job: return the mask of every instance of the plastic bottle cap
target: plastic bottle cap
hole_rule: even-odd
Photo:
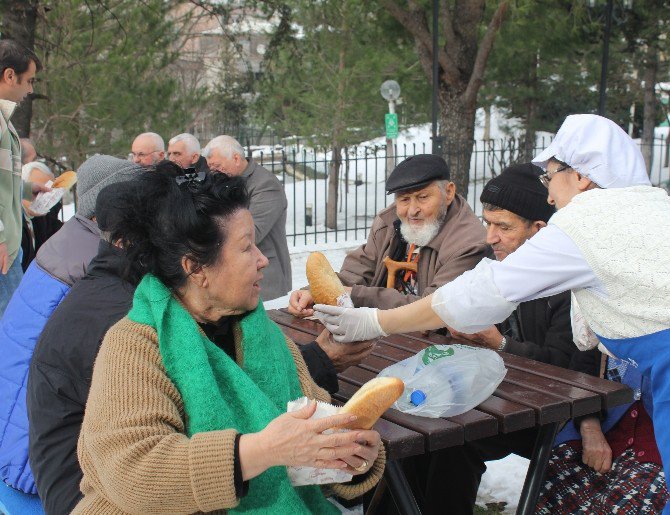
[[[414,406],[418,406],[422,404],[426,399],[427,397],[425,393],[420,390],[416,390],[411,393],[410,397],[410,401]]]

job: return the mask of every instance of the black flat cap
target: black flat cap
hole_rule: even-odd
[[[426,186],[433,181],[450,179],[449,167],[443,158],[432,154],[420,154],[408,158],[397,165],[388,178],[386,184],[386,188],[387,194],[395,193],[401,191],[421,188]]]

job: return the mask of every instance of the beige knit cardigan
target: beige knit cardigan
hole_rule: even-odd
[[[234,485],[234,442],[237,432],[233,429],[197,433],[190,438],[185,435],[185,417],[183,401],[176,387],[167,376],[158,347],[157,332],[152,328],[124,318],[112,327],[106,335],[95,364],[92,382],[78,444],[78,455],[83,474],[81,489],[84,496],[73,512],[77,514],[164,513],[193,513],[210,512],[223,513],[239,504]],[[383,474],[385,455],[382,447],[378,459],[360,483],[329,485],[331,491],[344,498],[350,499],[361,495],[375,486]],[[287,345],[295,361],[302,390],[307,397],[330,401],[329,394],[314,383],[296,345],[287,337]],[[240,328],[236,325],[234,329],[236,360],[242,362]]]

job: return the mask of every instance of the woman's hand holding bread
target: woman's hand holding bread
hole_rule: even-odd
[[[292,292],[289,299],[288,312],[295,317],[303,318],[311,316],[315,313],[312,308],[314,304],[314,300],[309,290],[297,290]]]
[[[337,432],[326,435],[322,434],[325,430],[353,423],[356,419],[355,415],[341,414],[314,420],[309,420],[316,409],[316,403],[312,402],[298,411],[283,414],[273,420],[262,430],[256,433],[241,435],[239,442],[239,453],[243,477],[245,481],[257,476],[272,466],[307,466],[319,468],[350,469],[351,465],[360,466],[363,460],[373,463],[375,459],[368,459],[378,447],[379,436],[373,436],[374,431],[357,431]]]

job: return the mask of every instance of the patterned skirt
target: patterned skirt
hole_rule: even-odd
[[[640,463],[636,458],[633,449],[628,449],[614,460],[611,471],[601,475],[581,462],[581,450],[576,450],[567,443],[555,448],[551,456],[535,513],[544,515],[585,513],[592,514],[650,514],[661,513],[669,497],[662,466],[652,463]]]

